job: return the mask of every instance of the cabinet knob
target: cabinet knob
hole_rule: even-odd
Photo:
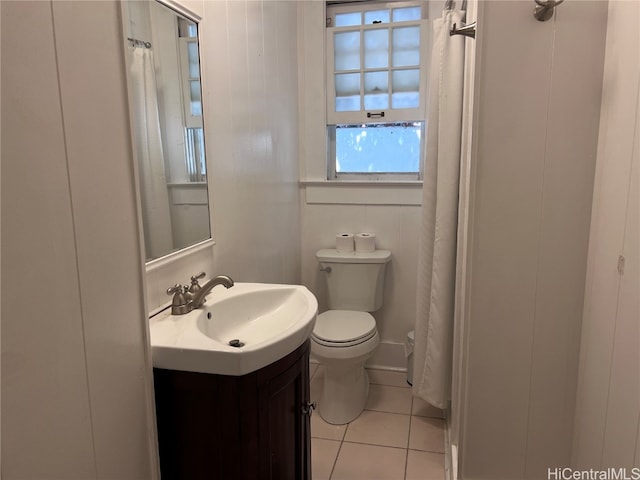
[[[303,415],[307,415],[310,417],[315,409],[317,408],[317,403],[315,400],[313,403],[309,402],[302,406],[302,411]]]

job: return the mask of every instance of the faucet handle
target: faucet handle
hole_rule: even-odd
[[[204,278],[206,274],[204,273],[206,272],[201,272],[192,276],[191,277],[191,284],[189,288],[188,287],[188,292],[192,295],[196,293],[197,291],[201,289],[200,284],[199,286],[198,280]]]
[[[166,292],[167,295],[173,295],[179,293],[181,293],[183,289],[182,285],[181,285],[177,283],[173,286],[168,288]]]
[[[166,290],[167,295],[173,295],[173,298],[171,307],[172,307],[171,311],[173,315],[179,315],[187,313],[190,311],[190,306],[186,294],[188,287],[177,284],[173,285],[175,286],[170,287]]]
[[[198,280],[204,278],[206,274],[205,272],[201,272],[197,274],[196,274],[191,277],[191,281],[192,283],[196,282],[196,284]]]
[[[196,273],[196,274],[191,276],[191,284],[198,283],[198,280],[202,279],[207,274],[203,272],[199,272],[201,273]]]

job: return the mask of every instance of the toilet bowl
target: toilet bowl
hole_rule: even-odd
[[[314,357],[325,366],[323,391],[318,407],[319,413],[326,422],[332,424],[345,424],[357,418],[363,410],[368,399],[369,383],[367,373],[364,367],[365,362],[373,354],[379,343],[379,337],[374,319],[369,313],[356,311],[338,310],[330,310],[319,315],[311,339],[311,350]]]
[[[340,252],[334,249],[323,249],[315,253],[320,269],[326,279],[329,310],[320,314],[317,318],[311,338],[311,353],[325,367],[323,392],[318,405],[320,416],[329,424],[345,424],[357,418],[366,405],[369,389],[369,381],[364,365],[373,354],[380,342],[374,317],[369,313],[377,310],[383,305],[383,290],[386,267],[391,258],[391,252],[384,250],[376,250],[372,252]]]

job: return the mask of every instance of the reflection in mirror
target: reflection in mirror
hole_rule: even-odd
[[[127,60],[129,64],[129,82],[135,155],[137,160],[146,256],[146,262],[210,238],[210,229],[201,96],[198,27],[197,23],[156,2],[126,1],[125,30],[127,37]]]

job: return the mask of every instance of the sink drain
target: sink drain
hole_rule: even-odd
[[[244,346],[245,344],[238,339],[233,339],[228,342],[228,345],[238,348]]]

